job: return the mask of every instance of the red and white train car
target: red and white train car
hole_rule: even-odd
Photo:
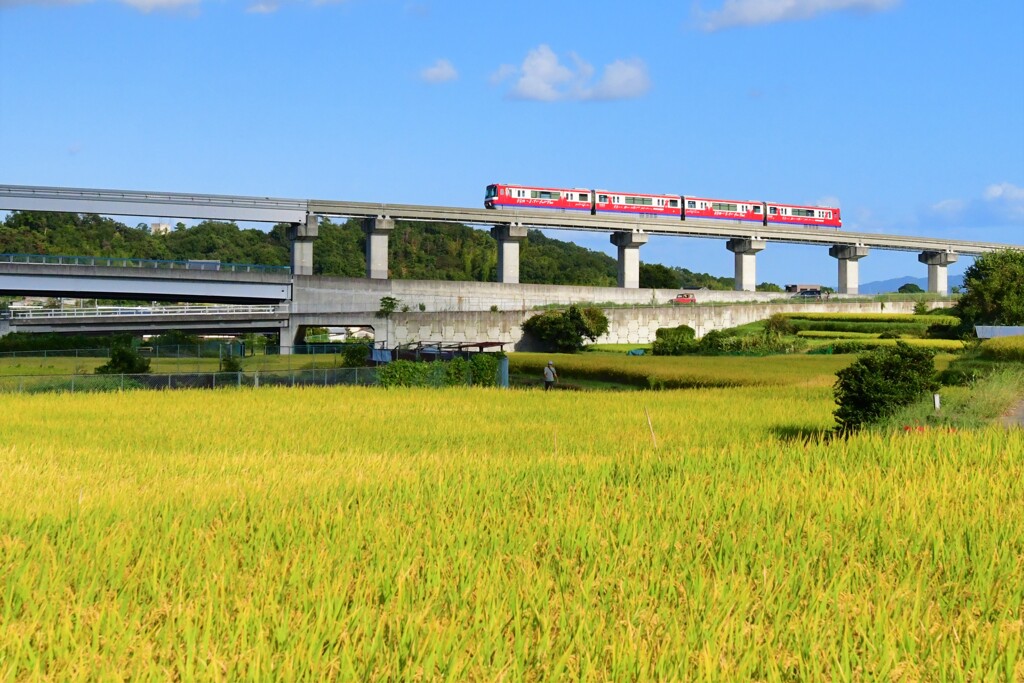
[[[635,194],[603,190],[594,190],[595,200],[594,209],[596,213],[638,214],[661,216],[680,217],[681,213],[680,197],[677,195]]]
[[[566,188],[553,188],[498,184],[487,185],[485,200],[485,209],[532,208],[552,209],[568,211],[583,211],[593,214],[593,195],[590,189]]]
[[[768,202],[766,206],[768,223],[804,225],[819,227],[831,227],[837,229],[841,227],[841,216],[839,207],[822,207],[780,204]]]
[[[764,223],[764,202],[728,200],[685,196],[682,198],[684,205],[684,218],[700,218],[752,221]]]
[[[747,221],[765,224],[783,224],[841,228],[840,208],[782,204],[770,202],[730,200],[678,195],[624,193],[615,191],[574,188],[554,188],[499,184],[487,185],[484,207],[491,209],[535,208],[568,211],[583,211],[593,214],[638,214],[682,219],[696,218]]]

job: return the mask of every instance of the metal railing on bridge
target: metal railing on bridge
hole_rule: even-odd
[[[202,316],[255,315],[281,313],[287,313],[287,307],[280,307],[273,305],[208,305],[188,304],[190,305],[148,306],[107,306],[51,308],[12,308],[8,310],[10,320],[45,320],[75,318],[92,318],[116,316],[184,316],[191,317]]]
[[[36,264],[157,269],[162,270],[181,270],[202,271],[289,274],[291,270],[290,266],[227,263],[213,260],[166,260],[114,257],[16,254],[0,254],[0,264]]]

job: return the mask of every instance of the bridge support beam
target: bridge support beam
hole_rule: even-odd
[[[918,255],[919,262],[928,265],[928,292],[944,295],[948,295],[948,266],[958,260],[958,254],[948,251],[925,251]]]
[[[735,254],[735,291],[756,291],[756,254],[764,249],[766,245],[765,240],[738,238],[728,240],[726,247]]]
[[[639,289],[639,247],[648,242],[649,236],[641,231],[635,230],[628,232],[616,232],[611,235],[611,243],[618,247],[618,286],[627,289]]]
[[[838,294],[859,294],[859,260],[869,254],[869,247],[849,245],[835,245],[829,248],[829,255],[838,259]]]
[[[290,223],[289,236],[292,246],[292,275],[313,275],[313,242],[318,235],[318,216],[311,214],[307,214],[305,223]]]
[[[519,284],[520,243],[527,237],[527,228],[517,223],[512,223],[507,225],[497,225],[491,229],[491,234],[498,242],[498,265],[497,281],[500,283]]]
[[[388,254],[389,234],[394,230],[394,220],[387,216],[364,217],[363,227],[366,234],[366,249],[367,277],[374,279],[388,279],[389,272],[388,263]]]

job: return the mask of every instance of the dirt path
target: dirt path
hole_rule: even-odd
[[[1012,427],[1019,427],[1024,428],[1024,400],[1022,400],[1008,410],[1001,419],[1003,425],[1009,428]]]

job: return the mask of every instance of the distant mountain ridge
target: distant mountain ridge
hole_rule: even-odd
[[[904,276],[902,277],[865,283],[859,285],[859,293],[864,294],[872,294],[895,293],[902,285],[910,283],[918,285],[923,290],[927,291],[927,287],[928,283],[927,278],[915,278],[911,276]],[[949,277],[948,281],[949,287],[962,287],[963,283],[963,275],[955,275]]]

